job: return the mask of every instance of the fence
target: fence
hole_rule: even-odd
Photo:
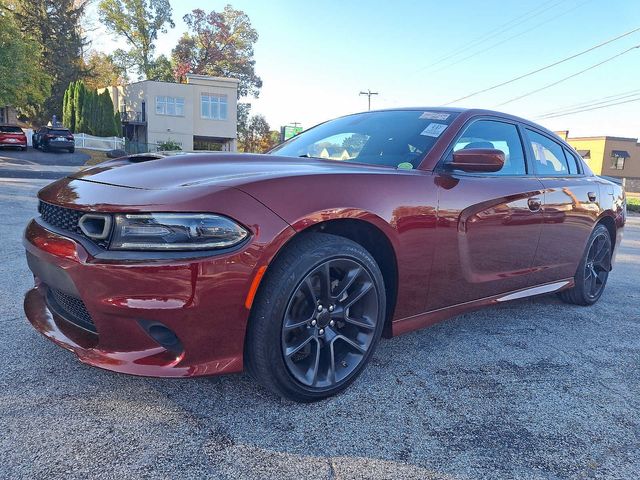
[[[82,148],[94,150],[101,150],[105,151],[112,150],[123,150],[125,146],[124,138],[118,137],[97,137],[83,133],[74,134],[76,148]]]

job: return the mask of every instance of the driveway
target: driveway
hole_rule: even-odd
[[[29,147],[28,151],[22,151],[5,148],[0,150],[0,178],[36,178],[53,179],[60,178],[75,170],[85,165],[90,156],[84,153],[76,151],[74,154],[64,151],[58,151],[44,152]]]
[[[640,288],[640,217],[631,218],[607,289],[598,304],[590,308],[565,305],[553,296],[517,301],[460,316],[421,331],[381,342],[370,366],[348,391],[332,399],[309,405],[294,404],[275,397],[258,387],[245,375],[181,380],[129,377],[84,366],[70,353],[52,344],[31,328],[22,315],[22,296],[32,283],[20,242],[21,229],[36,210],[35,191],[45,183],[24,181],[0,183],[0,209],[4,212],[0,230],[0,254],[4,260],[0,285],[0,357],[0,478],[219,478],[232,479],[457,478],[640,478]]]

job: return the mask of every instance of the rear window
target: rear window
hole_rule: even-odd
[[[324,123],[298,135],[271,151],[272,154],[295,157],[311,157],[348,162],[382,165],[409,169],[417,167],[424,156],[433,146],[458,114],[448,111],[396,110],[390,111],[370,112],[343,117]]]
[[[56,135],[65,136],[71,135],[71,133],[69,130],[63,129],[51,129],[49,133],[52,135]]]
[[[24,133],[22,129],[20,127],[14,126],[0,126],[0,133]]]

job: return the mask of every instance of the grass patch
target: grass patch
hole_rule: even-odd
[[[627,197],[627,209],[629,212],[633,212],[640,213],[640,198],[635,196],[633,197]]]
[[[96,165],[105,161],[110,160],[106,155],[106,151],[93,150],[87,149],[76,149],[76,151],[89,155],[91,158],[86,161],[85,165],[89,166]]]

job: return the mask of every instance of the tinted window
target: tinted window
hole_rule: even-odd
[[[0,126],[0,133],[23,133],[22,129],[18,127],[14,126]]]
[[[71,133],[69,130],[65,129],[51,129],[50,132],[50,134],[54,135],[65,136],[71,135]]]
[[[272,154],[296,157],[316,157],[342,161],[407,168],[416,168],[425,154],[429,151],[457,115],[457,113],[437,111],[396,110],[392,111],[370,112],[343,117],[322,124],[298,135],[270,152]]]
[[[580,174],[580,170],[576,156],[572,154],[569,150],[565,149],[564,150],[564,151],[568,166],[569,170],[569,173],[574,175],[576,174]]]
[[[522,144],[518,132],[517,127],[514,125],[492,120],[481,120],[473,123],[466,129],[461,137],[457,140],[453,150],[456,151],[463,149],[482,148],[497,149],[502,151],[505,156],[505,164],[501,170],[491,175],[522,175],[526,174],[525,162]]]
[[[560,145],[548,138],[536,132],[527,129],[527,133],[530,140],[534,158],[535,170],[538,175],[568,175],[569,171],[563,149]]]

